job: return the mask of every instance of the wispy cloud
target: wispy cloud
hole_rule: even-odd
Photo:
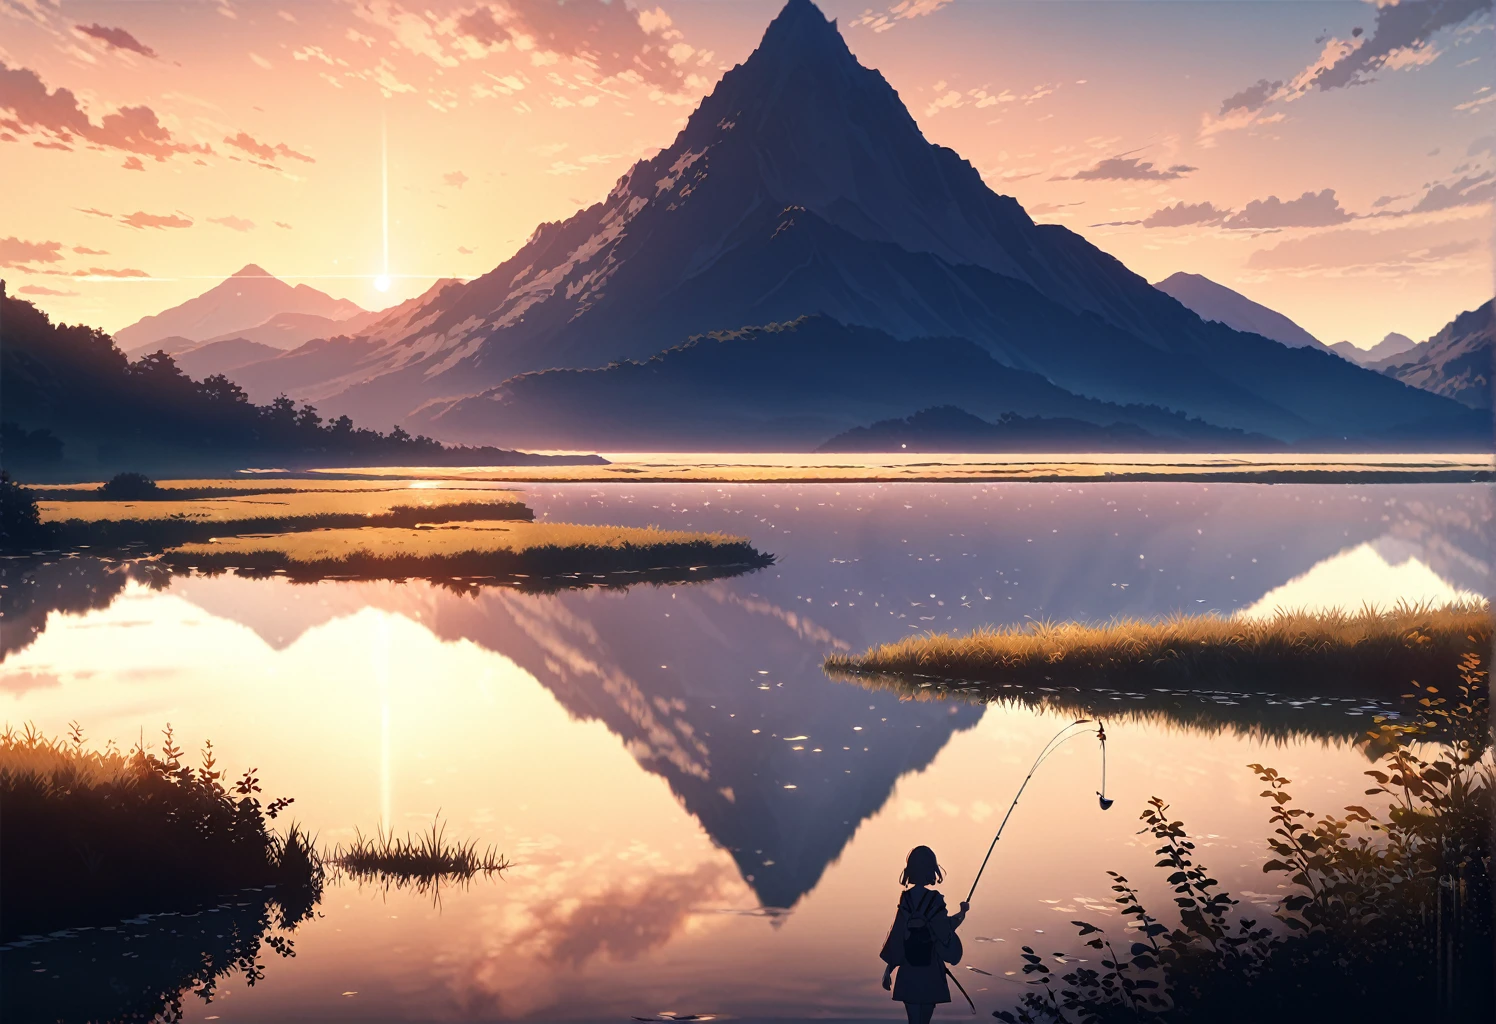
[[[108,27],[96,23],[86,26],[80,24],[74,26],[76,31],[101,42],[111,49],[129,51],[151,59],[157,59],[155,51],[141,42],[125,29],[116,27]]]
[[[0,112],[0,127],[19,133],[34,132],[45,136],[39,143],[50,148],[70,148],[76,138],[103,147],[121,150],[163,160],[176,153],[211,152],[209,146],[190,144],[177,139],[159,120],[154,111],[145,106],[124,106],[94,123],[69,89],[59,88],[49,91],[37,73],[26,67],[11,67],[0,60]]]
[[[848,23],[849,28],[866,27],[877,33],[885,32],[894,27],[897,22],[931,15],[950,4],[953,0],[900,0],[900,2],[880,12],[869,11]]]
[[[156,229],[175,228],[186,228],[192,226],[193,221],[189,218],[175,214],[156,215],[138,211],[129,215],[120,217],[120,221],[130,227],[139,229],[150,228]]]
[[[61,254],[62,242],[32,242],[13,237],[0,239],[0,267],[19,268],[34,263],[57,263],[63,258]]]
[[[1264,200],[1251,200],[1242,210],[1225,221],[1224,227],[1236,229],[1266,229],[1331,226],[1352,219],[1352,215],[1341,207],[1333,189],[1325,189],[1318,193],[1306,192],[1296,199],[1284,201],[1273,195]]]
[[[208,222],[222,226],[237,232],[246,232],[252,230],[257,226],[253,221],[233,215],[229,215],[218,218],[208,218]]]
[[[1101,160],[1094,166],[1077,171],[1070,175],[1055,176],[1051,180],[1135,181],[1158,181],[1178,179],[1199,168],[1182,164],[1177,164],[1164,168],[1157,167],[1154,163],[1134,157],[1117,156]]]
[[[257,158],[263,166],[276,167],[275,160],[282,158],[292,159],[307,163],[316,163],[315,158],[292,149],[283,142],[272,145],[260,141],[242,131],[233,136],[224,138],[224,143]]]

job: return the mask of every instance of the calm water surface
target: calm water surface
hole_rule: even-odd
[[[281,579],[181,578],[154,590],[115,567],[79,562],[45,571],[38,606],[7,618],[0,691],[4,720],[59,733],[76,718],[94,742],[149,740],[169,721],[190,750],[209,737],[229,772],[257,766],[268,796],[293,795],[295,816],[330,845],[383,822],[418,831],[440,813],[454,835],[493,844],[516,862],[506,877],[430,896],[339,883],[295,934],[294,959],[263,950],[264,978],[251,987],[230,976],[208,1004],[189,994],[182,1007],[189,1021],[623,1019],[667,1011],[747,1018],[903,1019],[878,985],[877,949],[891,917],[903,855],[917,842],[933,846],[948,870],[947,895],[959,900],[1034,753],[1067,718],[1028,707],[913,700],[825,678],[821,658],[926,629],[967,629],[984,623],[1393,602],[1489,593],[1487,491],[1478,486],[1285,487],[1195,484],[679,486],[536,486],[523,498],[549,520],[733,531],[779,557],[770,570],[692,586],[534,596],[494,588],[466,595],[425,582],[291,584]],[[1361,799],[1367,757],[1353,745],[1374,702],[1181,696],[1214,727],[1189,727],[1122,694],[1109,725],[1111,812],[1096,809],[1099,765],[1093,740],[1070,743],[1034,778],[963,927],[969,964],[989,974],[957,970],[984,1015],[1018,999],[1018,946],[1079,949],[1070,921],[1083,917],[1119,930],[1105,871],[1115,868],[1159,892],[1136,816],[1151,795],[1164,796],[1199,839],[1201,858],[1231,890],[1262,903],[1277,897],[1262,870],[1266,813],[1248,762],[1278,766],[1304,805],[1324,811]],[[66,938],[0,954],[80,991],[95,983],[90,947]],[[122,926],[117,938],[137,973],[173,978],[171,929],[158,922]]]

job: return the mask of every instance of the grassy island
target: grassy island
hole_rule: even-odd
[[[293,579],[422,577],[544,580],[570,576],[581,577],[581,583],[706,578],[727,571],[740,571],[771,565],[774,557],[759,552],[743,537],[642,528],[522,522],[501,523],[472,521],[403,529],[381,528],[323,530],[271,536],[239,536],[208,543],[185,544],[168,550],[160,560],[176,569],[282,572]]]
[[[1455,668],[1468,650],[1490,646],[1492,627],[1489,604],[1475,601],[1439,607],[1400,605],[1390,610],[1281,612],[1267,619],[1179,615],[1159,621],[1120,619],[1101,624],[1033,622],[1018,626],[986,627],[964,635],[922,634],[874,647],[861,654],[833,654],[825,660],[826,671],[844,677],[891,676],[918,683],[955,684],[978,695],[1000,696],[1003,687],[1071,686],[1144,690],[1169,687],[1395,697],[1408,691],[1411,679],[1421,686],[1449,686],[1458,681]]]

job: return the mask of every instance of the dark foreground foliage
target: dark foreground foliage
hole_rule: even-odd
[[[314,903],[323,883],[323,867],[312,840],[293,823],[283,835],[270,824],[292,801],[282,797],[262,806],[259,781],[252,768],[227,787],[209,741],[197,769],[186,766],[168,725],[159,757],[139,745],[127,755],[111,745],[101,752],[85,748],[83,734],[75,724],[70,741],[49,740],[31,728],[0,733],[0,799],[4,820],[0,835],[0,941],[71,926],[112,923],[133,913],[193,910],[248,887],[274,886],[284,902],[294,890],[300,903]]]
[[[4,470],[0,470],[0,551],[13,551],[30,550],[48,546],[54,542],[56,531],[53,526],[42,522],[36,496],[30,490],[15,483]]]
[[[1369,775],[1377,784],[1366,793],[1390,804],[1385,812],[1349,805],[1342,815],[1321,815],[1294,805],[1287,779],[1266,765],[1250,765],[1267,788],[1273,857],[1263,868],[1287,890],[1269,919],[1248,915],[1195,858],[1195,844],[1157,796],[1142,814],[1143,830],[1154,839],[1176,908],[1166,917],[1145,906],[1134,883],[1113,871],[1113,889],[1128,931],[1116,936],[1089,922],[1073,921],[1092,953],[1044,955],[1026,946],[1024,971],[1033,987],[1016,1010],[993,1014],[1006,1022],[1154,1022],[1388,1019],[1487,1022],[1496,1018],[1492,981],[1492,815],[1496,808],[1496,775],[1490,755],[1486,672],[1478,656],[1470,653],[1460,662],[1460,682],[1451,700],[1423,687],[1421,720],[1402,724],[1380,719],[1368,739],[1390,751]],[[1440,744],[1422,742],[1435,727],[1449,738]]]

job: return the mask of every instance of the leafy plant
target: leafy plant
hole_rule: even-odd
[[[1099,969],[1061,952],[1047,957],[1026,946],[1024,971],[1034,984],[1016,1009],[993,1014],[1011,1024],[1045,1021],[1258,1021],[1277,1016],[1338,1018],[1371,1010],[1453,1021],[1487,1021],[1495,1011],[1489,969],[1493,937],[1491,820],[1496,804],[1496,767],[1490,757],[1486,671],[1478,654],[1468,653],[1459,661],[1457,693],[1446,699],[1433,687],[1421,687],[1420,714],[1407,723],[1379,716],[1367,742],[1387,751],[1369,775],[1377,784],[1367,792],[1389,802],[1385,812],[1349,805],[1342,815],[1317,815],[1294,804],[1287,778],[1268,766],[1252,764],[1270,804],[1270,858],[1262,870],[1285,879],[1287,891],[1268,922],[1243,915],[1236,900],[1194,857],[1194,843],[1160,798],[1154,797],[1142,814],[1143,833],[1152,837],[1175,902],[1173,925],[1148,910],[1129,879],[1111,872],[1116,901],[1136,938],[1120,953],[1104,930],[1086,921],[1073,922],[1099,956]]]

